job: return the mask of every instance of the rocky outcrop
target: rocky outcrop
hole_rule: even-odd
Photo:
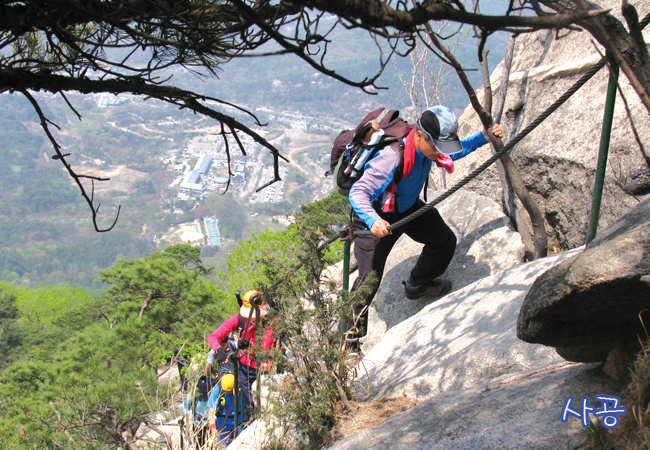
[[[643,202],[598,236],[585,251],[556,266],[539,277],[528,294],[522,306],[517,325],[517,335],[522,340],[556,347],[560,355],[569,360],[585,362],[604,361],[614,347],[637,351],[640,337],[645,339],[647,326],[650,321],[650,284],[643,278],[650,274],[650,198]]]
[[[453,285],[452,292],[460,289],[478,280],[523,262],[524,249],[520,236],[514,230],[498,205],[489,198],[467,191],[461,190],[438,205],[438,209],[445,221],[452,229],[457,237],[458,243],[452,262],[443,277],[451,279]],[[417,313],[431,302],[432,298],[423,298],[417,301],[406,300],[401,281],[407,279],[422,248],[422,244],[413,241],[405,235],[397,243],[387,261],[384,278],[370,310],[370,323],[367,337],[363,341],[366,352],[379,341],[387,330]]]
[[[577,364],[564,361],[552,348],[523,342],[516,338],[515,326],[520,307],[530,287],[539,275],[577,254],[579,249],[516,266],[473,283],[424,308],[414,316],[387,331],[382,340],[365,356],[357,373],[366,374],[360,381],[359,395],[366,400],[405,396],[424,400],[418,406],[395,416],[378,425],[335,443],[330,450],[407,448],[412,449],[522,449],[573,448],[585,439],[586,433],[576,418],[561,424],[560,417],[564,402],[568,396],[575,398],[589,397],[593,403],[595,394],[620,395],[622,385],[604,375],[599,365]]]
[[[576,418],[562,424],[559,417],[566,399],[588,397],[593,404],[597,394],[620,395],[624,384],[606,375],[621,368],[607,369],[614,353],[625,359],[616,346],[606,365],[569,363],[551,347],[523,342],[517,336],[517,320],[527,309],[523,299],[534,297],[530,287],[544,284],[549,296],[562,294],[565,284],[574,288],[573,296],[585,294],[581,305],[565,306],[561,314],[546,315],[550,326],[570,312],[573,322],[559,326],[568,335],[584,336],[582,343],[603,329],[610,337],[630,326],[620,324],[607,328],[607,322],[621,312],[637,310],[650,296],[637,290],[650,288],[646,283],[650,269],[650,203],[648,199],[600,234],[587,250],[580,248],[509,268],[479,279],[432,303],[428,302],[419,308],[399,300],[403,294],[399,280],[407,274],[419,249],[405,240],[395,251],[377,298],[377,311],[371,310],[370,337],[379,330],[380,335],[359,365],[359,399],[369,401],[381,398],[408,397],[423,400],[418,406],[392,417],[381,424],[335,443],[330,449],[444,449],[491,448],[520,449],[573,448],[585,440],[587,433]],[[577,286],[596,286],[602,281],[616,283],[624,279],[632,283],[604,302],[589,301],[590,290]],[[439,209],[448,223],[461,223],[473,214],[457,205],[443,203]],[[579,271],[559,280],[544,278],[567,267],[572,268],[586,255]],[[462,273],[461,251],[447,274],[452,278]],[[503,248],[494,240],[486,250],[497,254]],[[597,303],[614,307],[590,314],[590,309],[597,310]],[[463,244],[470,248],[478,241],[474,238]],[[477,258],[473,262],[480,266],[487,259]],[[388,327],[401,316],[405,316],[401,322]],[[486,230],[479,224],[474,230]],[[478,236],[471,231],[464,236]]]
[[[562,406],[567,397],[580,398],[585,395],[593,401],[595,394],[606,392],[612,395],[620,391],[621,385],[604,376],[600,370],[592,365],[576,365],[568,364],[555,367],[541,373],[532,373],[493,382],[463,390],[445,392],[424,401],[414,408],[390,418],[379,425],[359,432],[332,445],[328,450],[356,450],[367,449],[380,450],[407,449],[411,450],[522,449],[538,450],[574,448],[584,440],[586,435],[578,420],[572,417],[567,423],[561,423],[560,418]]]
[[[550,243],[566,250],[584,245],[591,204],[609,72],[604,68],[526,138],[516,146],[511,155],[519,169],[529,190],[542,209],[545,216]],[[600,58],[588,33],[563,30],[561,38],[556,38],[556,31],[550,30],[518,36],[502,124],[506,142],[524,128],[559,97],[589,68]],[[633,195],[642,195],[650,192],[650,173],[637,145],[620,95],[617,97],[600,221],[601,228],[607,227],[637,203]],[[628,102],[642,142],[647,146],[650,141],[650,127],[646,126],[648,114],[622,73],[620,77],[623,92]],[[465,187],[501,203],[501,187],[495,165]],[[489,148],[485,147],[458,162],[455,173],[448,176],[447,185],[452,186],[492,155]],[[466,136],[475,132],[481,125],[473,109],[469,106],[460,118],[459,136]],[[502,68],[500,64],[491,76],[492,86],[495,94],[500,84]],[[596,1],[606,8],[612,7],[614,14],[620,14],[620,1]],[[650,1],[633,2],[642,15],[650,9]],[[644,32],[647,42],[650,31],[648,26]]]
[[[538,370],[564,362],[551,347],[529,344],[518,339],[516,335],[516,322],[522,302],[537,276],[564,260],[570,258],[575,252],[568,252],[511,268],[484,278],[452,293],[424,307],[415,315],[388,330],[379,343],[364,356],[361,383],[364,388],[359,394],[363,400],[385,397],[406,396],[419,399],[425,399],[446,391],[465,389],[483,385],[501,376]],[[400,287],[383,285],[397,293]]]

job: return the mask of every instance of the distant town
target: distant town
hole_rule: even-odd
[[[173,171],[179,175],[169,186],[178,188],[177,199],[186,200],[193,198],[205,198],[210,192],[227,190],[239,196],[243,196],[272,181],[274,177],[272,165],[265,166],[260,162],[262,153],[257,160],[242,161],[237,159],[237,155],[232,154],[240,151],[235,142],[229,142],[229,148],[232,150],[230,165],[231,177],[223,176],[228,174],[228,158],[225,151],[225,145],[221,136],[208,135],[194,138],[177,156],[174,151],[165,162],[173,162]],[[278,203],[283,200],[284,192],[284,181],[289,169],[283,166],[279,171],[282,180],[267,187],[260,192],[254,192],[250,198],[249,202],[271,202]],[[255,157],[255,152],[261,153],[248,136],[242,136],[241,141],[249,156]]]
[[[226,151],[226,147],[222,136],[216,133],[206,134],[194,138],[181,150],[172,150],[162,161],[177,174],[169,187],[177,190],[176,199],[183,201],[206,198],[211,192],[224,192],[227,188],[229,193],[245,198],[249,204],[260,203],[281,203],[285,196],[285,183],[290,170],[299,170],[281,165],[279,172],[281,181],[268,185],[274,178],[273,165],[263,162],[268,156],[268,152],[246,135],[239,136],[247,157],[242,156],[235,138],[229,137],[230,163]],[[182,225],[179,239],[184,242],[205,243],[211,246],[220,247],[222,242],[217,217],[206,217],[203,221]],[[281,144],[306,131],[310,119],[297,112],[271,115],[272,120],[283,124],[288,130],[270,142],[282,151]],[[340,125],[321,125],[320,129],[324,132],[340,130]],[[278,216],[273,218],[279,221],[289,223],[292,219]],[[182,214],[182,210],[174,208],[173,213]]]

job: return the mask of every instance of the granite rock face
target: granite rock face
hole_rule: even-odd
[[[423,307],[418,313],[389,329],[382,338],[363,358],[360,383],[364,388],[359,393],[361,400],[372,400],[377,398],[405,396],[422,400],[450,390],[460,390],[479,386],[499,377],[538,370],[564,362],[552,347],[530,344],[522,341],[516,337],[516,323],[520,308],[528,291],[538,276],[577,252],[572,251],[518,265],[479,280]]]
[[[586,434],[577,418],[570,417],[567,423],[561,423],[560,416],[564,401],[568,396],[579,399],[587,395],[591,404],[599,406],[593,399],[596,394],[618,395],[622,386],[603,375],[600,370],[592,365],[577,365],[567,364],[554,367],[542,372],[529,373],[463,390],[446,392],[424,401],[414,408],[392,417],[375,427],[361,431],[332,445],[328,450],[357,450],[366,449],[381,450],[406,449],[411,450],[522,449],[541,450],[574,448],[585,440]],[[573,409],[580,409],[574,399]]]
[[[573,410],[581,410],[575,399],[587,396],[596,408],[595,394],[620,395],[623,385],[606,376],[599,364],[579,364],[566,362],[550,347],[522,342],[516,335],[516,322],[522,302],[537,277],[551,268],[571,259],[582,250],[578,249],[515,266],[475,282],[425,307],[414,316],[388,330],[379,343],[365,356],[357,370],[361,374],[359,396],[363,400],[406,396],[423,400],[418,406],[394,416],[382,423],[333,444],[330,450],[389,449],[457,450],[464,449],[523,449],[574,448],[586,439],[587,433],[575,417],[565,423],[559,421],[566,397],[574,397]]]
[[[564,104],[515,147],[511,155],[533,197],[545,214],[549,243],[565,250],[584,245],[591,206],[608,80],[608,70],[603,68]],[[506,143],[536,118],[600,59],[589,33],[576,31],[564,32],[561,39],[555,39],[555,31],[542,31],[518,36],[502,124]],[[638,203],[634,196],[650,193],[650,171],[640,152],[619,94],[616,101],[600,219],[601,228],[605,228]],[[650,129],[647,125],[647,112],[622,73],[620,83],[641,140],[647,148],[650,141]],[[494,164],[465,187],[501,203],[502,192],[497,171]],[[491,156],[491,150],[486,146],[459,161],[453,174],[447,176],[447,185],[452,186]],[[459,119],[459,136],[465,137],[481,129],[481,124],[470,105]],[[492,73],[491,82],[495,96],[501,83],[502,65]],[[620,17],[620,1],[596,1],[604,8],[612,8],[612,13]],[[643,0],[634,3],[641,15],[650,9],[650,2]],[[650,41],[650,26],[644,30],[646,42]]]
[[[650,321],[650,283],[645,281],[650,273],[650,197],[640,204],[599,235],[584,251],[550,270],[539,277],[529,292],[522,306],[517,325],[517,335],[523,340],[555,347],[562,356],[569,360],[584,362],[604,361],[613,348],[636,350],[639,341],[638,336],[645,337],[647,325]]]
[[[452,292],[460,289],[478,280],[523,262],[524,248],[519,234],[515,232],[498,205],[489,198],[467,191],[461,190],[438,205],[439,212],[456,235],[458,242],[454,257],[448,269],[442,277],[452,280]],[[416,301],[409,300],[405,297],[402,280],[407,279],[423,246],[404,235],[395,246],[388,259],[383,280],[371,307],[368,334],[364,340],[364,352],[368,350],[379,341],[387,330],[415,314],[434,299],[425,297]]]

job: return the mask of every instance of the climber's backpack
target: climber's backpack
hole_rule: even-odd
[[[395,175],[395,186],[400,182],[403,175],[403,140],[414,127],[399,117],[399,111],[380,108],[367,114],[354,130],[345,131],[336,138],[333,144],[331,154],[330,172],[326,173],[333,175],[335,188],[342,195],[347,196],[351,187],[363,174],[366,162],[372,159],[378,151],[389,145],[398,153],[400,162]],[[396,143],[400,145],[391,145]]]

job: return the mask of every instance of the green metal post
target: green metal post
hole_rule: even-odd
[[[611,134],[619,73],[619,67],[614,61],[610,60],[610,74],[602,129],[599,156],[594,188],[591,212],[586,242],[587,245],[596,237],[605,176],[606,167]]]
[[[349,292],[349,272],[350,258],[351,240],[345,240],[344,245],[343,274],[342,287],[344,293]],[[343,320],[341,320],[340,325],[340,331],[343,333],[347,332],[345,324]]]

